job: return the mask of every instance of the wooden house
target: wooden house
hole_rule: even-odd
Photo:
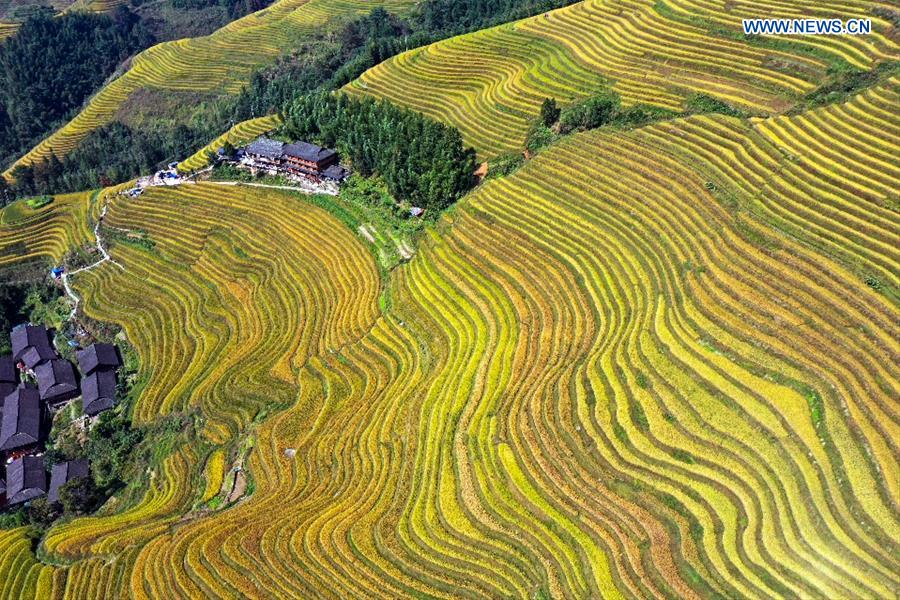
[[[96,343],[76,353],[80,371],[86,376],[97,370],[110,368],[115,370],[122,365],[122,361],[118,351],[115,345],[106,343]]]
[[[23,363],[26,368],[32,369],[40,363],[57,357],[57,353],[50,343],[48,330],[44,327],[27,324],[17,326],[13,329],[10,335],[14,361]]]
[[[45,495],[47,491],[47,478],[42,457],[25,456],[8,463],[6,471],[6,489],[7,503],[11,505],[23,503]]]
[[[58,403],[75,397],[79,394],[78,386],[73,366],[69,361],[60,358],[56,358],[44,362],[35,367],[34,371],[41,399],[49,403]]]
[[[86,415],[94,416],[113,407],[116,401],[116,372],[112,369],[102,369],[94,371],[82,381],[82,393],[83,411]]]
[[[27,450],[38,445],[41,439],[42,419],[42,404],[38,390],[29,384],[21,384],[13,393],[6,397],[0,427],[0,451],[10,452]]]

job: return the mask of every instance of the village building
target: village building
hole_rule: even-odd
[[[86,376],[100,369],[115,369],[121,366],[122,362],[117,349],[115,345],[106,343],[96,343],[76,353],[80,371]]]
[[[73,366],[69,361],[62,359],[53,359],[39,364],[34,370],[41,399],[49,403],[56,403],[71,399],[78,395],[78,386]]]
[[[329,180],[341,183],[349,174],[349,170],[338,164],[339,157],[335,151],[306,142],[286,143],[263,137],[259,137],[244,149],[242,162],[254,169],[261,169],[274,173],[278,172],[301,177],[314,181]]]
[[[9,505],[19,504],[43,496],[47,491],[47,479],[42,457],[24,456],[7,464],[6,475],[6,489],[7,501]]]
[[[8,355],[6,356],[0,356],[0,414],[2,411],[3,401],[7,395],[11,394],[16,388],[18,384],[18,372],[15,366],[15,362],[12,356]]]
[[[324,148],[305,142],[298,142],[291,144],[285,144],[282,151],[284,164],[288,171],[300,174],[318,176],[327,168],[337,163],[337,153],[333,150]]]
[[[110,369],[95,370],[82,381],[82,393],[83,411],[86,415],[94,416],[113,407],[116,400],[116,375],[114,370]]]
[[[55,358],[57,354],[50,342],[46,327],[27,324],[17,326],[13,329],[10,336],[14,360],[22,362],[26,368],[32,369],[42,362]]]
[[[59,502],[59,489],[64,485],[73,479],[89,477],[89,464],[87,460],[75,460],[67,462],[59,463],[52,466],[49,489],[47,496],[48,501],[52,503]]]
[[[23,451],[34,447],[40,442],[42,409],[41,402],[38,390],[29,384],[21,384],[14,392],[7,396],[5,400],[0,427],[0,451],[10,452],[15,451]]]
[[[349,170],[342,166],[337,164],[335,164],[328,167],[322,172],[322,176],[326,179],[337,182],[343,182],[350,174]]]
[[[284,143],[264,137],[259,137],[245,148],[245,158],[252,160],[261,166],[270,166],[273,170],[280,166]]]
[[[5,503],[6,486],[5,479],[0,475],[0,507],[2,507]]]

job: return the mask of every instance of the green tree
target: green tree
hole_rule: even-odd
[[[63,510],[66,515],[79,515],[92,513],[98,508],[103,499],[103,497],[93,480],[89,477],[80,477],[71,480],[59,488],[59,497]]]
[[[617,94],[611,92],[595,96],[587,99],[562,111],[560,118],[560,133],[566,133],[577,129],[585,130],[599,127],[613,119],[619,110],[621,100]]]
[[[48,528],[58,516],[58,512],[45,497],[34,499],[27,508],[27,518],[29,523],[40,528]]]
[[[556,123],[560,116],[561,111],[557,104],[555,98],[545,98],[541,105],[540,114],[541,122],[547,127],[549,127]]]

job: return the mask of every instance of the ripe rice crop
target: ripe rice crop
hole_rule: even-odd
[[[137,505],[53,528],[43,550],[66,566],[39,571],[26,545],[0,555],[0,572],[79,597],[122,588],[131,597],[679,597],[889,597],[898,584],[899,396],[896,258],[900,224],[887,213],[900,173],[874,132],[898,131],[895,80],[841,103],[790,117],[747,120],[703,114],[629,130],[599,130],[567,137],[510,175],[485,183],[421,239],[417,255],[382,282],[361,238],[298,197],[205,183],[149,191],[136,200],[114,200],[108,225],[145,231],[154,248],[115,245],[111,253],[126,269],[103,266],[74,279],[89,315],[123,324],[149,380],[133,412],[140,422],[187,409],[198,410],[204,440],[220,448],[247,434],[254,440],[243,469],[254,477],[254,494],[219,510],[182,517],[187,508],[215,494],[222,459],[182,447],[166,459]],[[390,296],[390,311],[378,313],[378,294]]]
[[[102,12],[109,12],[121,5],[125,4],[125,0],[77,0],[62,10],[62,13],[77,11]],[[7,37],[14,35],[21,25],[16,21],[0,21],[0,41]]]
[[[844,59],[855,65],[870,67],[874,60],[897,56],[896,46],[886,37],[890,24],[876,19],[874,41],[810,41],[819,53],[812,56],[791,46],[784,50],[755,45],[726,34],[702,20],[691,19],[697,4],[684,1],[677,12],[665,2],[622,0],[589,0],[521,21],[445,40],[401,54],[371,69],[344,88],[347,92],[384,97],[459,127],[467,141],[486,158],[522,149],[525,134],[545,97],[554,97],[564,104],[583,98],[605,83],[619,93],[625,106],[642,103],[680,111],[686,98],[695,93],[707,94],[755,114],[776,114],[791,106],[798,97],[825,80],[829,59]],[[720,8],[701,3],[703,16],[718,11],[720,19],[726,19]],[[741,19],[727,15],[734,29]],[[848,40],[853,36],[837,36],[827,40]]]
[[[56,196],[50,204],[36,210],[29,208],[23,199],[0,210],[0,269],[18,263],[35,260],[58,261],[71,247],[93,242],[90,219],[95,214],[96,204],[94,194],[89,192]]]

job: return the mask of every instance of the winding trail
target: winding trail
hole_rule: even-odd
[[[96,246],[102,257],[90,265],[82,267],[71,272],[64,272],[61,277],[62,282],[67,296],[73,300],[74,304],[67,320],[74,320],[80,301],[80,299],[69,284],[69,277],[94,268],[103,263],[109,261],[116,265],[124,271],[124,266],[114,260],[105,248],[100,233],[100,229],[109,207],[110,200],[108,196],[94,228],[94,233],[96,241]]]

